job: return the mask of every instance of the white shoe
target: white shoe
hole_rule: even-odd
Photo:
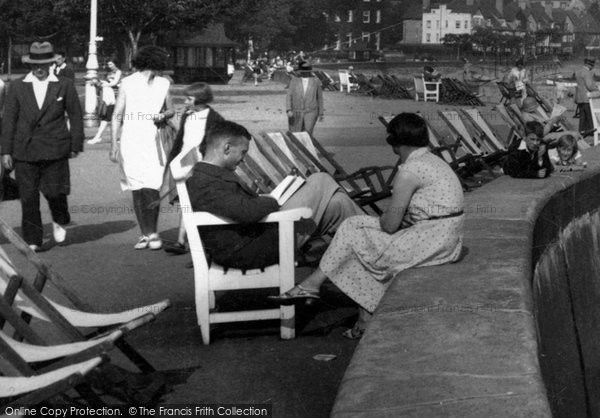
[[[102,141],[102,138],[94,138],[89,140],[88,139],[87,144],[94,144],[98,143]]]
[[[32,244],[28,246],[33,252],[37,252],[41,249],[40,248],[38,245]]]
[[[151,250],[157,250],[161,248],[162,248],[162,241],[157,233],[153,233],[147,238],[149,239],[148,246]]]
[[[65,241],[67,232],[63,227],[58,224],[54,222],[52,223],[53,227],[53,236],[56,243],[61,243]]]
[[[139,240],[134,246],[135,249],[139,250],[148,248],[149,242],[149,237],[147,236],[141,236]]]

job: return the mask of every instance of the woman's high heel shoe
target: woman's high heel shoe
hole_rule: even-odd
[[[320,299],[319,290],[313,290],[307,289],[298,284],[297,286],[282,294],[275,296],[268,296],[268,299],[274,302],[284,305],[292,304],[298,301],[305,300],[307,305],[312,303],[315,301]]]

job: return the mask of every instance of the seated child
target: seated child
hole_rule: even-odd
[[[543,178],[548,177],[553,170],[553,166],[548,155],[546,142],[544,140],[544,129],[542,124],[535,121],[525,123],[526,133],[525,138],[519,141],[514,142],[509,149],[507,157],[503,167],[504,172],[512,177],[519,178]]]
[[[549,157],[554,166],[576,166],[581,168],[585,167],[586,163],[582,161],[582,156],[579,150],[577,140],[573,135],[565,134],[559,138],[555,149],[550,149],[548,152]]]

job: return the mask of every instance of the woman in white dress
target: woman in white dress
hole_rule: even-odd
[[[162,185],[167,157],[161,143],[156,138],[157,128],[156,123],[173,116],[173,112],[167,111],[170,107],[169,88],[171,82],[158,74],[166,69],[169,55],[164,49],[154,46],[147,46],[139,49],[132,61],[136,72],[122,80],[111,123],[111,144],[110,157],[111,161],[120,163],[121,171],[121,190],[131,190],[133,195],[133,206],[142,235],[133,248],[140,249],[149,248],[155,250],[162,248],[162,242],[157,232],[159,207],[150,203],[159,200],[159,191]]]
[[[284,304],[303,299],[308,301],[318,299],[320,285],[328,278],[360,306],[359,320],[353,329],[347,331],[344,335],[350,338],[357,338],[361,336],[370,315],[375,309],[392,280],[399,272],[412,267],[429,266],[456,261],[461,253],[463,218],[463,192],[459,180],[448,164],[428,150],[429,141],[426,123],[419,115],[411,113],[401,113],[389,123],[387,141],[392,147],[394,153],[400,156],[402,163],[393,181],[393,193],[389,207],[379,218],[365,215],[350,217],[342,223],[320,263],[319,268],[300,284],[283,294],[270,298]]]

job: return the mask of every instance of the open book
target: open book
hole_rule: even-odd
[[[289,175],[269,193],[269,197],[270,196],[277,200],[280,206],[284,204],[304,183],[305,179],[300,176],[294,175]]]

